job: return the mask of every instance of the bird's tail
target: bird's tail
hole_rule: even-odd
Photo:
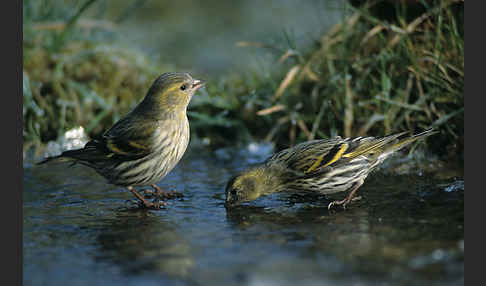
[[[82,149],[68,150],[63,152],[59,155],[46,158],[37,164],[42,164],[53,161],[54,162],[72,162],[71,166],[78,163],[92,167],[100,166],[106,163],[106,159],[110,157],[110,155],[106,155],[104,148],[104,143],[97,140],[90,140]]]
[[[79,160],[79,155],[83,154],[83,149],[80,149],[76,150],[72,150],[64,151],[62,154],[55,156],[48,157],[37,163],[37,165],[45,164],[46,163],[51,162],[60,163],[64,162],[68,162],[73,163],[70,165],[72,165],[76,164]]]
[[[399,150],[400,149],[415,141],[429,136],[437,133],[439,132],[433,129],[429,129],[421,133],[410,136],[402,139],[398,139],[398,141],[392,142],[383,148],[383,153],[389,154]],[[402,133],[401,134],[396,138],[401,137]]]
[[[46,164],[44,163],[53,162],[59,163],[64,162],[69,162],[73,165],[77,163],[87,163],[84,161],[88,161],[90,154],[91,156],[93,153],[97,153],[95,148],[85,148],[87,147],[79,149],[73,150],[69,150],[62,152],[62,154],[56,156],[48,157],[41,161],[37,163],[37,165]]]
[[[380,138],[364,138],[358,146],[354,149],[348,153],[344,154],[343,157],[347,157],[351,159],[363,155],[368,156],[371,158],[376,158],[385,159],[389,155],[396,151],[417,140],[437,133],[437,131],[430,129],[421,133],[403,138],[406,134],[410,133],[408,131],[392,135],[387,136]]]
[[[36,163],[38,165],[44,164],[50,162],[65,162],[72,161],[72,158],[66,157],[65,157],[61,154],[62,155],[53,156],[45,158],[41,161]]]

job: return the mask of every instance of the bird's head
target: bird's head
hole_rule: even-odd
[[[260,168],[254,168],[246,171],[230,179],[227,184],[225,192],[226,198],[226,206],[229,207],[245,202],[252,201],[258,198],[265,193],[266,186],[269,182],[268,181],[269,179],[265,173],[265,170]]]
[[[204,86],[203,81],[192,78],[188,73],[174,72],[167,73],[164,73],[155,80],[149,90],[144,100],[153,108],[160,108],[168,112],[185,111],[194,93],[200,88]]]

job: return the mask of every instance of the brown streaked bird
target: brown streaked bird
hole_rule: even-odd
[[[413,136],[405,136],[406,132],[379,138],[371,137],[342,138],[338,136],[331,139],[316,140],[305,142],[279,152],[270,157],[261,164],[247,170],[229,180],[226,187],[226,206],[230,207],[243,202],[253,201],[261,196],[281,192],[304,192],[309,191],[324,194],[330,194],[339,192],[350,191],[348,195],[342,200],[330,202],[328,209],[335,205],[341,205],[345,208],[355,195],[358,189],[364,182],[369,173],[393,153],[412,142],[436,133],[436,131],[429,130]]]
[[[195,92],[205,84],[200,80],[194,79],[187,73],[179,73],[171,72],[163,74],[156,79],[141,102],[130,112],[118,121],[99,139],[90,140],[82,149],[64,151],[61,155],[47,158],[38,164],[53,161],[66,161],[83,164],[92,168],[105,178],[112,184],[125,187],[141,202],[142,206],[149,208],[158,208],[165,203],[159,201],[161,195],[168,195],[155,184],[168,174],[176,165],[182,157],[189,143],[190,130],[186,110],[189,103]],[[155,189],[156,196],[152,203],[148,201],[133,188],[137,186],[150,186]]]

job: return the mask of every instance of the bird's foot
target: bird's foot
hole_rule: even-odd
[[[338,205],[342,205],[343,209],[346,209],[346,205],[355,199],[362,199],[360,198],[362,197],[357,197],[355,198],[355,195],[359,187],[362,185],[363,181],[358,181],[360,182],[355,183],[352,189],[346,198],[342,200],[338,201],[334,201],[330,203],[329,202],[328,209],[329,211],[333,206]]]
[[[129,191],[138,199],[138,206],[141,208],[153,209],[158,210],[160,209],[167,204],[166,202],[162,201],[161,202],[157,196],[156,196],[152,202],[149,201],[131,187],[128,187]],[[144,193],[145,195],[145,190]]]
[[[185,197],[184,196],[182,193],[175,190],[171,190],[171,191],[164,192],[162,195],[164,199],[173,199]]]
[[[336,205],[342,205],[343,209],[346,209],[347,204],[348,204],[352,201],[357,201],[361,199],[361,196],[357,197],[351,198],[350,199],[346,198],[342,200],[338,201],[337,200],[330,203],[329,202],[328,209],[329,210],[331,210],[332,207]]]
[[[342,205],[344,210],[345,208],[346,210],[346,207],[347,203],[348,203],[346,199],[338,201],[337,200],[332,202],[328,204],[328,210],[332,210],[331,209],[333,206]]]
[[[177,191],[173,190],[169,191],[165,191],[161,188],[154,184],[152,186],[155,191],[154,193],[152,190],[152,194],[155,193],[155,198],[172,199],[178,198],[182,198],[183,196],[183,194]]]
[[[140,208],[143,208],[155,210],[159,210],[168,204],[166,202],[159,200],[155,199],[151,202],[146,200],[144,201],[140,201],[138,205],[139,205]]]

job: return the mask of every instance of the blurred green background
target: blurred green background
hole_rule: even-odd
[[[119,30],[125,43],[136,47],[162,63],[174,64],[180,69],[213,76],[220,76],[232,72],[242,72],[268,58],[268,51],[257,49],[250,50],[239,47],[235,44],[242,41],[265,42],[279,41],[288,35],[300,48],[308,46],[340,19],[345,5],[342,1],[321,1],[313,0],[304,2],[295,0],[247,1],[233,1],[211,0],[207,1],[184,0],[180,1],[122,1],[115,3],[108,1],[103,2],[104,18],[119,24]]]

